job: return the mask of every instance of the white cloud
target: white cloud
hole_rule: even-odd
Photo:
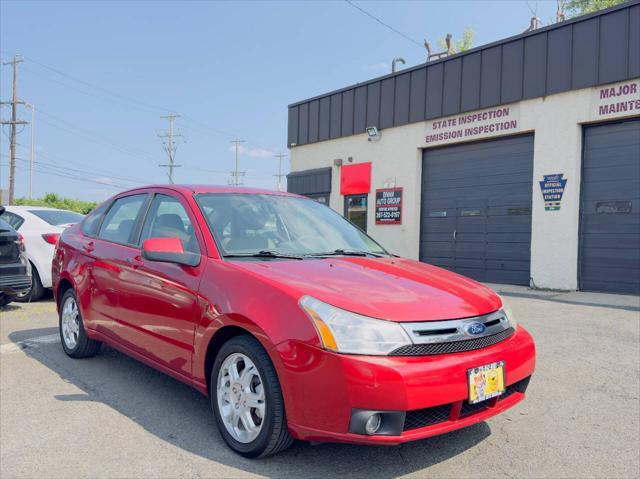
[[[256,158],[262,158],[273,157],[275,153],[269,150],[261,148],[248,148],[240,144],[239,148],[239,152],[241,156]],[[235,152],[235,145],[231,145],[228,151]]]
[[[94,178],[94,181],[100,183],[110,185],[114,183],[113,179],[109,177],[97,177],[99,178]]]

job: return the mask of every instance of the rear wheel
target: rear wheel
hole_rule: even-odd
[[[275,454],[289,447],[293,441],[288,431],[282,393],[275,369],[267,353],[257,340],[249,336],[238,336],[230,340],[222,346],[214,362],[211,379],[211,402],[219,429],[226,443],[236,452],[246,457],[257,457]]]
[[[82,358],[94,356],[99,352],[102,343],[91,339],[87,336],[84,328],[81,314],[75,293],[71,288],[64,293],[60,303],[59,314],[59,328],[62,346],[67,355],[74,358]]]
[[[3,307],[9,304],[12,300],[12,298],[2,293],[0,293],[0,307]]]
[[[22,302],[26,302],[37,301],[43,296],[45,288],[43,286],[36,268],[32,263],[32,285],[30,291],[24,295],[18,297],[16,301]]]

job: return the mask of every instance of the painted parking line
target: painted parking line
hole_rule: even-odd
[[[0,354],[5,354],[18,352],[23,350],[27,348],[36,348],[42,345],[47,344],[51,344],[56,343],[60,341],[60,337],[58,333],[54,334],[36,337],[27,339],[13,343],[4,344],[0,345]]]

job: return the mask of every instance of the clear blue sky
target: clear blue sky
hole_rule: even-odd
[[[19,68],[19,96],[37,106],[36,133],[37,154],[34,193],[37,197],[49,191],[85,199],[103,200],[123,187],[166,181],[166,173],[155,165],[166,162],[157,131],[167,127],[162,108],[185,115],[175,123],[187,142],[178,141],[176,181],[186,183],[200,182],[226,184],[234,162],[230,141],[235,134],[246,141],[240,168],[247,171],[245,185],[274,188],[277,163],[273,153],[286,150],[287,104],[389,72],[391,58],[402,55],[410,66],[424,62],[425,50],[370,19],[344,1],[320,2],[172,2],[166,1],[122,2],[1,1],[0,6],[0,54],[4,62],[17,52],[26,58]],[[475,46],[523,32],[534,9],[545,25],[554,17],[556,1],[452,1],[372,2],[353,0],[358,5],[420,43],[425,36],[434,43],[450,31],[457,38],[467,25],[476,29]],[[27,195],[26,160],[29,154],[30,133],[28,126],[19,134],[17,196]],[[2,134],[0,162],[2,186],[7,188],[8,139]],[[0,97],[5,101],[11,98],[10,66],[1,69]],[[20,117],[30,119],[30,110],[20,109]],[[10,110],[3,106],[2,117],[7,120]],[[119,98],[93,86],[127,97]],[[55,69],[81,81],[61,75]]]

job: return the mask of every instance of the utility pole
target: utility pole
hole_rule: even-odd
[[[8,201],[9,205],[12,205],[14,201],[15,189],[15,165],[17,124],[27,124],[27,121],[21,121],[17,119],[17,105],[23,103],[23,102],[18,101],[17,88],[17,65],[24,60],[15,54],[13,60],[9,62],[4,62],[3,65],[12,65],[13,71],[13,84],[12,101],[10,103],[12,107],[11,121],[4,121],[0,122],[2,125],[7,124],[11,125],[10,145],[9,182],[9,196]]]
[[[167,119],[169,123],[169,127],[168,130],[158,134],[159,137],[168,139],[163,144],[163,148],[167,154],[168,158],[168,164],[159,164],[160,167],[168,168],[168,173],[169,183],[173,183],[174,169],[182,165],[175,165],[175,158],[176,148],[174,138],[183,136],[184,135],[174,133],[174,120],[181,116],[171,113],[169,115],[161,116],[162,119]]]
[[[279,159],[278,160],[278,174],[273,176],[277,176],[277,190],[279,191],[283,191],[282,188],[282,178],[286,176],[286,175],[282,173],[282,165],[283,159],[287,157],[287,155],[280,153],[274,156]]]
[[[28,198],[32,200],[33,188],[33,171],[35,152],[35,106],[25,101],[25,106],[31,109],[31,122],[30,126],[31,134],[30,157],[29,164],[29,177]]]
[[[231,142],[235,144],[235,168],[233,172],[231,172],[230,184],[237,186],[241,185],[242,183],[240,178],[247,173],[239,170],[239,152],[240,144],[245,142],[237,138]]]

